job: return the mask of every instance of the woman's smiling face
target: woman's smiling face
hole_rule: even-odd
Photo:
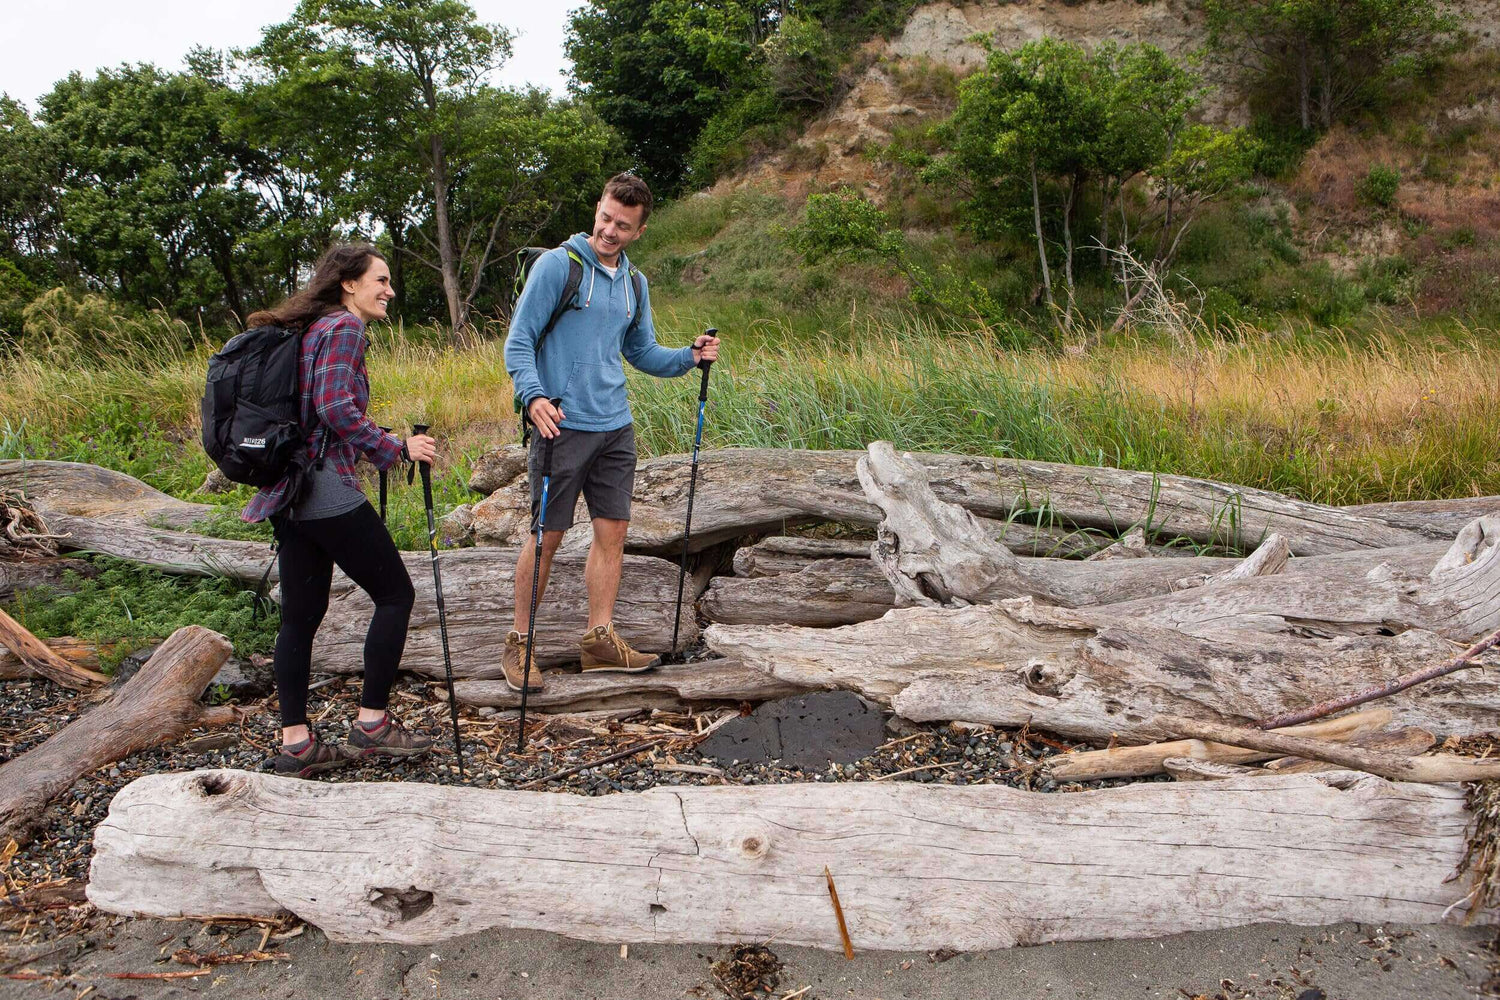
[[[387,317],[387,304],[394,296],[388,264],[382,259],[372,256],[364,273],[356,280],[343,282],[343,305],[367,324]]]

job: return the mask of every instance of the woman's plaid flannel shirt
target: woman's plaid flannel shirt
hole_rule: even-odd
[[[299,369],[302,426],[315,428],[307,439],[308,456],[315,457],[329,428],[334,432],[324,455],[347,485],[360,489],[354,467],[361,452],[378,468],[387,470],[402,460],[402,441],[383,431],[366,415],[369,399],[369,388],[365,362],[366,340],[363,322],[350,312],[341,310],[324,316],[312,324],[302,338]],[[286,508],[289,477],[270,487],[261,489],[246,507],[241,519],[247,522],[259,522]]]

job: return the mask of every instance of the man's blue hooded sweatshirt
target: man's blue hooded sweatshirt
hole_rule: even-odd
[[[679,377],[694,367],[691,347],[670,350],[657,344],[646,283],[642,275],[642,302],[634,301],[629,261],[622,252],[613,278],[601,265],[585,233],[577,233],[566,244],[585,262],[575,307],[564,312],[537,352],[536,343],[562,296],[570,265],[564,248],[551,250],[535,261],[512,318],[504,352],[505,364],[525,407],[538,397],[562,398],[563,429],[598,431],[616,430],[632,423],[621,356],[639,370],[660,377]]]

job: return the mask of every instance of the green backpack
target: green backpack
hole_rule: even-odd
[[[543,343],[566,311],[583,308],[575,302],[582,282],[584,263],[580,255],[566,244],[562,247],[569,258],[569,269],[562,293],[547,323],[538,336],[535,349],[539,353]],[[516,254],[516,273],[513,285],[512,316],[519,302],[527,280],[537,260],[551,249],[543,247],[522,247]],[[513,405],[521,420],[523,445],[528,444],[531,424],[519,393],[513,395]],[[641,273],[631,264],[630,276],[638,310],[632,324],[639,320],[643,289]]]

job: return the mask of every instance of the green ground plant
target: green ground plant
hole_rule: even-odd
[[[221,633],[231,641],[237,656],[271,652],[280,618],[273,604],[267,614],[256,616],[254,590],[228,578],[194,578],[171,576],[152,569],[102,557],[93,557],[102,572],[88,580],[69,573],[59,594],[46,587],[20,593],[6,610],[40,639],[67,636],[120,644],[101,656],[102,666],[111,671],[129,652],[160,642],[184,625],[197,624]]]

